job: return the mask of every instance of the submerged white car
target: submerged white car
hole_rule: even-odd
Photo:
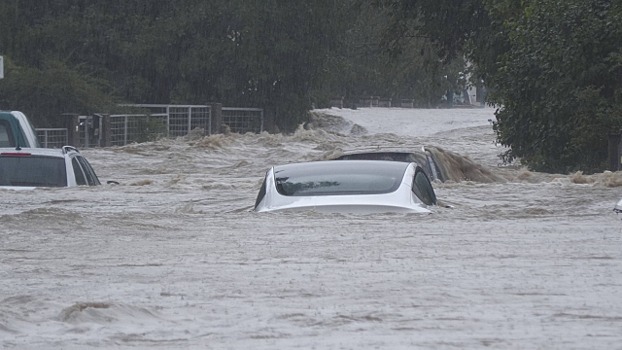
[[[335,160],[388,160],[406,162],[414,162],[422,168],[427,174],[431,181],[437,180],[443,182],[450,179],[450,175],[446,173],[445,167],[441,166],[442,162],[435,157],[435,153],[433,151],[437,148],[431,147],[423,147],[419,150],[407,150],[382,148],[378,148],[367,151],[358,151],[348,152],[334,159]]]
[[[306,210],[326,212],[372,213],[397,212],[431,213],[430,207],[436,204],[436,196],[430,181],[423,169],[413,162],[361,160],[344,160],[342,161],[322,161],[299,163],[275,166],[268,170],[256,200],[255,211],[262,212],[281,210]]]
[[[4,188],[17,190],[24,189],[33,189],[39,187],[54,187],[93,186],[101,184],[91,165],[80,153],[75,147],[65,146],[61,149],[33,148],[0,148],[0,189]]]

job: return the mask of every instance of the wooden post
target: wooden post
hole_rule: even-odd
[[[101,146],[104,147],[109,147],[112,145],[111,130],[111,120],[110,115],[106,114],[102,115],[101,116],[102,120],[101,127],[101,138],[102,142]]]
[[[213,134],[222,133],[223,120],[222,113],[222,103],[207,103],[208,106],[210,106],[210,111],[211,117],[209,134]]]
[[[67,113],[62,115],[66,118],[65,121],[65,126],[68,132],[67,139],[68,145],[76,147],[79,147],[79,115]]]

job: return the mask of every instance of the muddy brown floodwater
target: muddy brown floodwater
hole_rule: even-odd
[[[111,148],[83,150],[102,180],[117,180],[122,184],[88,188],[0,192],[0,349],[88,349],[92,348],[183,349],[620,349],[622,342],[622,221],[611,210],[622,195],[620,174],[535,174],[515,165],[499,167],[499,152],[489,120],[495,118],[491,109],[413,110],[373,109],[317,111],[317,120],[291,135],[219,135],[203,138],[184,138]],[[461,180],[435,184],[438,197],[453,208],[436,208],[431,215],[404,214],[346,215],[314,213],[253,213],[252,206],[265,171],[274,164],[331,158],[345,151],[374,147],[418,148],[424,145],[439,147],[489,169],[499,181]]]

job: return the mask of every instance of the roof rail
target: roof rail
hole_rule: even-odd
[[[62,150],[64,154],[68,153],[70,151],[74,151],[78,153],[80,153],[79,151],[76,147],[68,145],[66,145],[62,147]]]

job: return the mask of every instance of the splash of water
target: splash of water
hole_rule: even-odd
[[[456,182],[465,181],[470,181],[486,183],[499,182],[506,182],[503,178],[497,175],[482,165],[476,163],[467,157],[463,156],[451,151],[447,151],[439,147],[432,146],[428,146],[424,149],[431,153],[433,159],[441,174],[442,178],[446,181],[452,181]]]

